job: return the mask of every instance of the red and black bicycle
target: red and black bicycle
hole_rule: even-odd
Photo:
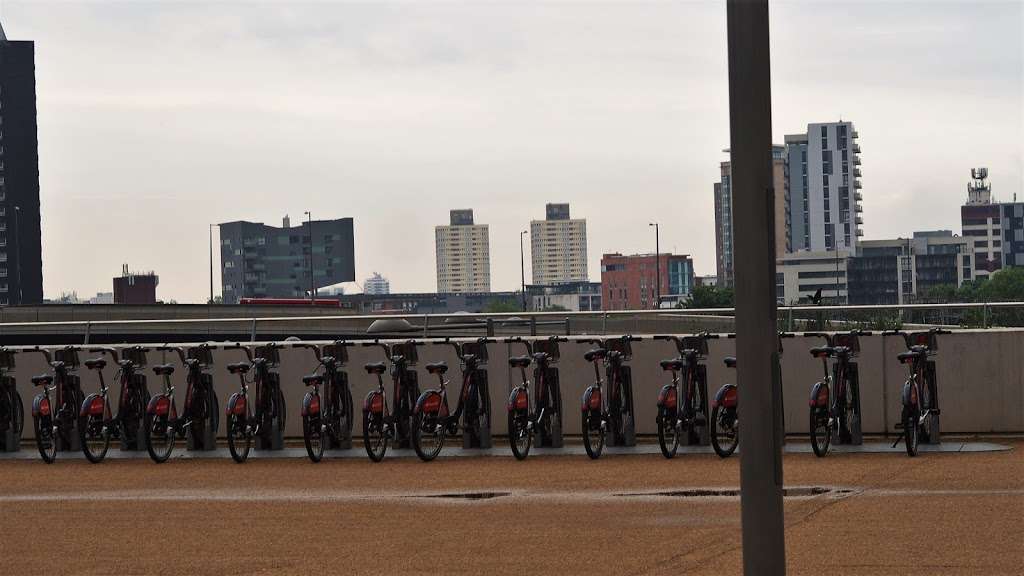
[[[367,363],[364,367],[368,374],[377,376],[377,387],[366,395],[363,405],[363,443],[368,456],[374,462],[382,461],[387,451],[389,443],[393,441],[400,445],[410,442],[411,417],[418,393],[418,380],[414,369],[410,368],[418,362],[417,348],[421,343],[410,340],[402,343],[387,344],[377,341],[364,343],[364,346],[379,346],[383,349],[387,362]],[[387,392],[384,385],[383,376],[388,370],[388,363],[391,363],[391,375],[393,387],[394,414],[390,410]]]
[[[597,459],[602,455],[608,433],[612,436],[612,442],[616,444],[627,444],[631,442],[634,424],[632,395],[627,383],[623,368],[632,355],[631,342],[640,341],[639,337],[625,335],[617,338],[599,339],[585,339],[580,341],[599,345],[584,354],[584,359],[593,364],[595,375],[595,382],[584,391],[581,404],[582,418],[582,433],[585,449],[590,459]],[[608,395],[604,393],[606,381],[601,377],[602,366],[606,367]]]
[[[518,337],[506,339],[505,343],[522,343],[525,347],[528,355],[509,358],[510,368],[520,368],[521,383],[511,389],[507,406],[509,443],[514,456],[519,460],[524,460],[528,456],[535,435],[540,435],[542,444],[561,432],[561,397],[557,380],[551,383],[549,367],[559,359],[559,342],[568,342],[566,338],[552,336],[543,340],[529,341]],[[532,362],[535,366],[532,397],[530,382],[527,371]]]
[[[919,443],[933,441],[938,429],[937,421],[940,414],[938,399],[937,381],[934,364],[929,359],[938,352],[938,335],[950,334],[950,331],[934,328],[928,331],[907,332],[893,331],[883,332],[883,335],[903,335],[908,350],[898,354],[899,361],[909,367],[908,377],[903,386],[901,397],[902,409],[901,421],[902,433],[893,446],[903,439],[905,443],[907,455],[913,457],[918,454]]]
[[[844,442],[849,441],[854,418],[858,417],[857,410],[859,403],[852,381],[852,371],[851,362],[860,352],[859,337],[872,334],[866,331],[853,330],[849,332],[832,334],[808,332],[805,336],[816,336],[826,339],[826,345],[812,348],[810,352],[813,357],[821,359],[823,370],[823,379],[812,386],[809,401],[809,420],[810,438],[813,451],[816,456],[823,457],[829,453],[834,435]],[[829,367],[829,359],[835,360],[830,374]]]
[[[282,346],[274,342],[256,348],[255,358],[247,347],[239,345],[229,346],[224,349],[241,349],[249,361],[229,364],[226,369],[239,377],[240,389],[229,398],[226,410],[228,447],[233,459],[240,464],[246,461],[255,440],[260,439],[267,445],[272,444],[271,437],[282,435],[286,421],[286,410],[285,401],[277,378],[272,376],[271,369],[279,364],[279,350]],[[255,389],[255,402],[250,401],[250,383]],[[245,378],[250,369],[253,373],[251,380]]]
[[[172,383],[171,377],[175,369],[171,364],[164,364],[153,367],[153,372],[163,380],[163,392],[153,396],[147,406],[147,416],[148,424],[145,429],[145,441],[148,453],[154,462],[163,463],[168,459],[173,451],[176,438],[185,438],[189,435],[204,437],[208,431],[216,432],[219,419],[218,402],[210,380],[203,378],[203,366],[213,365],[209,345],[203,344],[189,349],[188,358],[182,348],[175,346],[160,346],[154,350],[176,353],[186,371],[186,389],[183,411],[178,415],[175,400],[175,387]]]
[[[79,365],[78,355],[79,347],[68,346],[51,353],[47,350],[37,347],[28,351],[42,354],[53,373],[31,377],[31,382],[43,390],[33,399],[32,414],[36,444],[41,457],[48,464],[55,461],[58,448],[69,449],[78,441],[78,432],[76,428],[81,425],[79,410],[84,400],[79,381],[72,373]]]
[[[665,458],[673,458],[677,451],[681,435],[686,434],[690,442],[698,441],[708,425],[706,370],[702,363],[708,352],[708,339],[717,339],[719,335],[703,332],[690,336],[658,335],[654,339],[672,341],[676,346],[679,356],[659,362],[662,369],[672,374],[670,383],[663,386],[658,396],[656,421],[660,448]]]
[[[320,462],[327,446],[338,446],[346,439],[351,437],[353,425],[353,409],[351,392],[346,381],[341,376],[341,368],[349,361],[347,348],[351,343],[340,340],[321,348],[315,344],[293,343],[293,347],[311,349],[317,360],[317,367],[314,372],[302,378],[303,383],[312,389],[304,395],[302,407],[303,437],[308,456],[312,462]]]

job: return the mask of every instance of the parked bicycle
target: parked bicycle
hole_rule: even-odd
[[[633,403],[631,390],[625,381],[623,366],[632,357],[631,342],[640,341],[639,337],[625,335],[620,337],[605,339],[585,339],[580,341],[599,345],[584,354],[584,359],[593,364],[595,373],[595,383],[588,387],[583,394],[581,407],[582,413],[582,434],[586,451],[591,460],[599,458],[606,442],[606,435],[611,434],[613,444],[629,444],[628,438],[633,429]],[[607,398],[603,391],[605,382],[601,374],[602,364],[606,369],[608,391]]]
[[[933,420],[937,419],[940,413],[934,365],[929,359],[938,352],[938,335],[952,333],[946,330],[934,328],[927,331],[908,332],[892,331],[883,332],[883,335],[903,335],[908,350],[898,354],[899,361],[909,367],[908,377],[904,384],[901,395],[902,411],[901,419],[902,431],[893,446],[899,443],[901,439],[905,440],[907,454],[912,457],[917,456],[920,441],[928,442],[932,440]]]
[[[711,402],[710,435],[711,444],[717,455],[723,458],[731,456],[739,445],[738,394],[736,384],[726,383],[718,390]],[[782,339],[794,337],[792,333],[779,332],[779,354],[782,355],[783,351]],[[724,358],[724,363],[727,368],[736,369],[736,357],[729,356]],[[735,334],[729,334],[728,338],[735,338]]]
[[[286,404],[277,379],[270,369],[279,365],[279,351],[282,345],[270,343],[257,348],[255,356],[247,347],[239,345],[228,346],[224,349],[239,349],[244,351],[248,361],[229,364],[227,368],[229,373],[238,375],[241,389],[230,397],[226,409],[228,446],[232,457],[238,464],[246,461],[255,440],[261,440],[267,445],[272,445],[273,436],[282,434],[286,423]],[[255,388],[255,402],[250,402],[250,384]],[[247,380],[246,374],[252,370],[251,380]]]
[[[108,363],[102,357],[87,360],[83,363],[88,369],[97,373],[99,381],[98,392],[90,394],[82,403],[79,415],[82,421],[79,429],[81,448],[88,461],[95,464],[101,462],[105,457],[109,449],[112,437],[119,436],[118,421],[113,417],[108,398],[109,388],[102,372]],[[112,351],[115,362],[117,362],[116,352]]]
[[[116,349],[109,347],[90,347],[89,352],[109,356],[119,367],[112,380],[118,382],[120,387],[117,414],[110,431],[113,438],[121,440],[123,449],[134,450],[142,450],[144,445],[144,431],[147,424],[146,417],[146,407],[150,399],[150,395],[145,377],[141,372],[147,364],[147,348],[140,346],[132,346],[121,350],[120,355]],[[102,368],[94,361],[90,369],[98,371],[102,386],[106,386],[103,382]]]
[[[422,461],[430,461],[436,458],[442,450],[446,436],[456,436],[460,431],[478,437],[489,430],[490,403],[487,391],[476,376],[478,370],[482,369],[488,358],[486,345],[495,341],[487,338],[480,338],[473,342],[445,342],[454,347],[462,372],[462,382],[455,411],[450,412],[446,386],[449,382],[444,378],[449,366],[444,362],[429,363],[425,367],[428,373],[438,377],[438,387],[424,391],[417,400],[414,408],[412,424],[412,442],[414,450]]]
[[[204,437],[209,430],[216,432],[219,413],[215,392],[209,380],[203,378],[202,365],[212,365],[212,356],[208,345],[202,344],[189,350],[188,357],[183,349],[176,346],[156,346],[155,351],[176,353],[186,372],[186,390],[183,411],[178,415],[175,400],[175,387],[172,383],[171,377],[175,370],[172,364],[164,364],[153,367],[153,373],[163,379],[163,392],[152,397],[147,406],[148,424],[145,429],[145,441],[148,453],[154,462],[163,463],[168,459],[173,451],[176,438],[185,438],[189,435]]]
[[[690,336],[658,335],[654,339],[673,341],[680,356],[660,361],[662,369],[671,373],[671,382],[663,386],[658,396],[656,421],[661,452],[667,458],[673,458],[677,451],[681,435],[686,434],[689,442],[697,442],[707,427],[707,391],[706,374],[702,363],[708,352],[708,339],[717,339],[718,335],[706,331]]]
[[[353,425],[353,408],[351,392],[346,380],[343,380],[341,369],[349,361],[347,348],[351,343],[340,340],[321,348],[315,344],[293,343],[293,347],[310,349],[314,354],[318,363],[316,369],[313,373],[302,378],[303,383],[312,389],[304,395],[302,408],[303,434],[304,442],[310,461],[320,462],[327,446],[337,447],[346,439],[350,438]]]
[[[363,435],[364,447],[370,459],[375,462],[382,461],[386,453],[389,443],[393,441],[401,447],[410,442],[411,416],[419,393],[416,372],[409,368],[418,362],[417,347],[421,343],[410,340],[402,343],[388,344],[377,341],[364,343],[364,346],[380,346],[385,352],[386,362],[367,363],[364,367],[368,374],[377,376],[378,384],[377,388],[368,393],[363,402]],[[390,411],[387,395],[383,382],[383,374],[388,371],[388,363],[390,363],[395,409],[393,415]]]
[[[7,348],[0,347],[0,440],[2,450],[14,450],[18,449],[24,426],[24,410],[21,397],[17,389],[16,380],[10,374],[16,367],[15,356],[16,352]]]
[[[852,422],[858,416],[856,412],[859,401],[851,381],[851,360],[860,353],[859,337],[872,334],[866,331],[854,330],[849,332],[831,334],[810,332],[804,336],[825,338],[826,345],[810,349],[812,357],[822,359],[823,379],[812,386],[809,401],[809,424],[811,444],[814,454],[819,457],[825,457],[829,452],[834,434],[842,442],[849,442]],[[831,371],[829,369],[829,358],[835,360]]]
[[[509,443],[514,456],[519,460],[526,459],[533,443],[534,435],[540,435],[542,443],[561,431],[561,398],[558,382],[549,382],[549,368],[551,363],[559,361],[559,342],[568,342],[566,338],[552,336],[544,340],[530,341],[517,337],[505,339],[505,343],[522,343],[526,349],[528,355],[509,358],[510,368],[519,368],[522,380],[520,384],[511,389],[507,406]],[[531,402],[530,383],[527,371],[531,364],[535,363],[533,403]]]
[[[27,351],[43,354],[52,373],[31,377],[31,382],[43,390],[34,397],[32,408],[33,424],[37,447],[41,457],[48,464],[55,461],[58,448],[71,449],[78,440],[78,433],[76,429],[80,424],[79,409],[84,400],[79,381],[72,373],[79,366],[78,353],[79,347],[68,346],[58,350],[52,355],[49,350],[36,347]],[[51,401],[51,393],[55,393],[55,398]]]

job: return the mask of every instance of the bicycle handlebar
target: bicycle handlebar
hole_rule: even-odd
[[[92,353],[109,354],[112,358],[115,364],[119,362],[119,358],[117,350],[111,347],[96,347],[88,349],[88,352]]]
[[[36,352],[42,354],[46,360],[48,365],[52,363],[52,355],[48,350],[38,347],[40,346],[35,346],[35,347],[24,351],[27,352]]]
[[[241,343],[236,343],[232,345],[226,345],[222,348],[225,350],[231,350],[238,349],[242,350],[245,354],[249,362],[252,363],[253,359],[252,354],[249,348],[240,344]]]
[[[292,348],[304,348],[312,350],[317,360],[321,362],[321,354],[319,346],[313,344],[302,342],[293,342],[290,344]]]
[[[182,365],[185,366],[186,364],[186,357],[184,352],[182,348],[178,346],[173,346],[166,344],[165,345],[156,347],[153,349],[156,351],[173,351],[177,353]]]

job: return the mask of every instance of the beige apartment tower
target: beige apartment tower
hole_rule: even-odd
[[[441,293],[482,293],[490,291],[489,227],[485,224],[474,224],[473,210],[450,210],[450,224],[435,227],[436,247],[437,291]]]
[[[532,281],[534,285],[552,285],[573,282],[588,282],[586,223],[586,219],[570,219],[569,204],[546,204],[546,220],[531,220],[531,230]]]

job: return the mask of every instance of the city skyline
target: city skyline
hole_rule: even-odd
[[[491,228],[492,290],[518,287],[518,235],[549,199],[568,202],[588,223],[588,267],[592,281],[603,252],[646,253],[654,249],[647,223],[660,221],[662,252],[692,253],[698,275],[715,271],[714,213],[710,194],[728,138],[723,7],[713,3],[620,5],[408,6],[307,6],[90,5],[6,2],[1,16],[9,39],[36,41],[36,58],[45,296],[105,291],[124,260],[158,271],[162,300],[206,301],[207,225],[225,220],[274,221],[284,212],[354,218],[356,279],[380,270],[399,292],[432,291],[436,278],[428,248],[432,227],[454,208],[470,205]],[[1022,191],[1020,4],[943,3],[923,12],[911,4],[840,3],[801,11],[799,2],[773,4],[774,141],[816,122],[855,121],[864,151],[865,239],[907,236],[915,229],[958,229],[967,170],[987,165],[995,197],[1003,201]],[[832,73],[838,58],[843,74]]]

